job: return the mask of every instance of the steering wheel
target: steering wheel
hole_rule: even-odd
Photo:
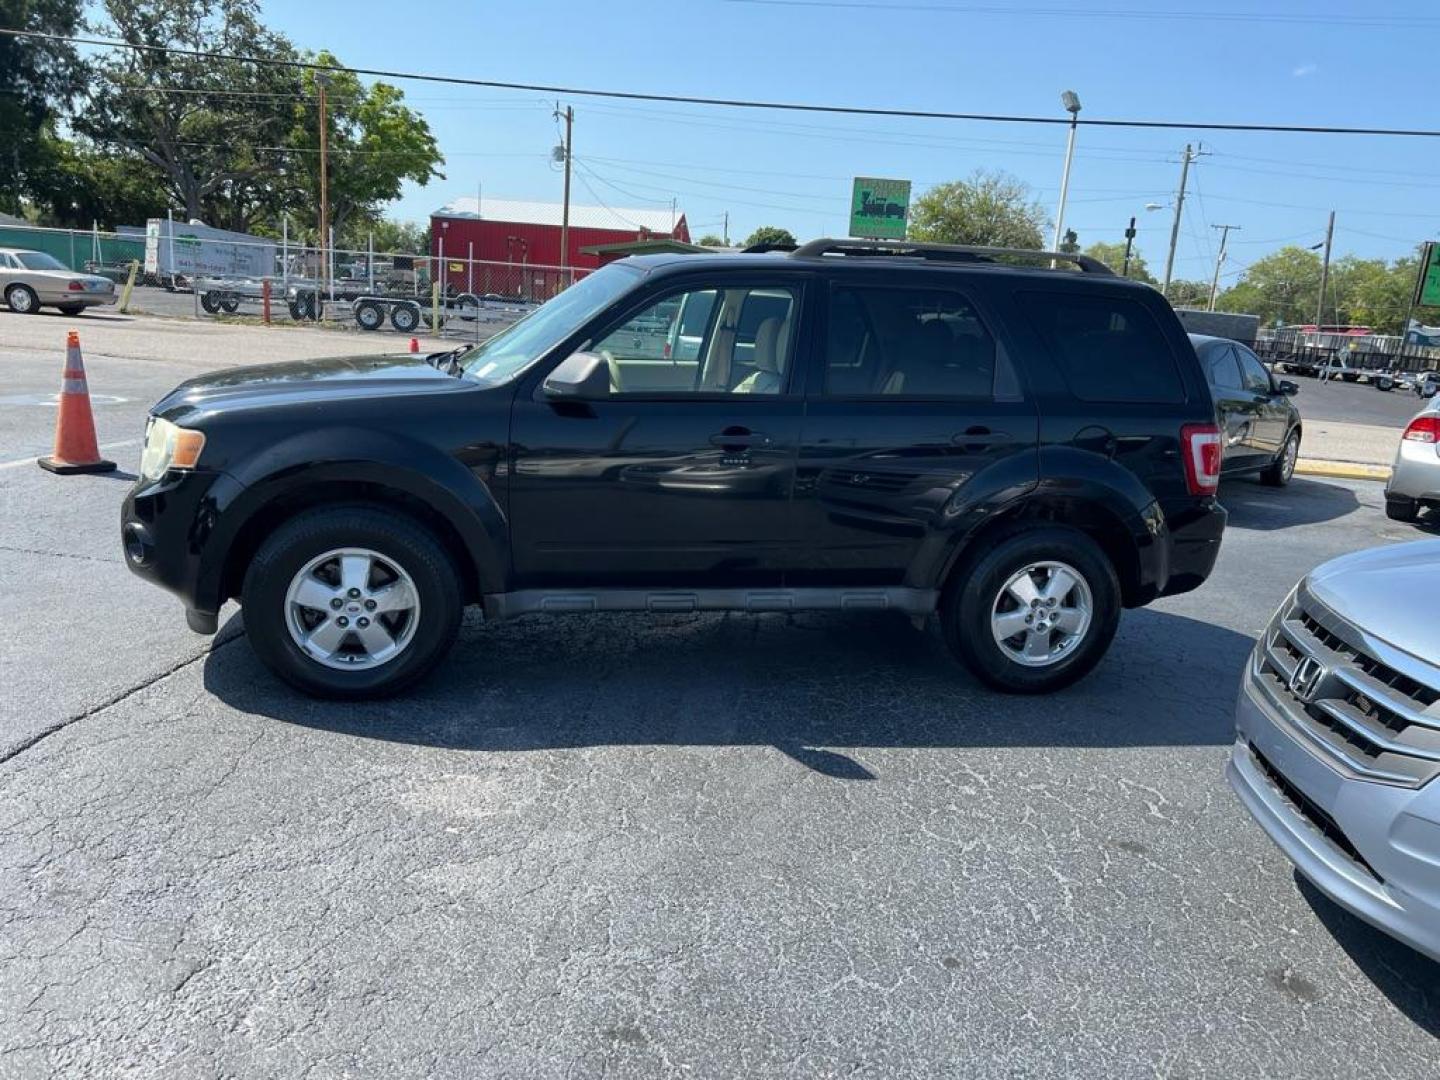
[[[613,354],[607,349],[599,349],[599,355],[605,360],[608,369],[612,392],[621,392],[624,388],[619,364]]]

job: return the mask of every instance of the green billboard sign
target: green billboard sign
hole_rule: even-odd
[[[1415,295],[1416,306],[1440,307],[1440,243],[1428,242],[1424,248],[1421,268]]]
[[[856,238],[877,239],[905,239],[911,186],[910,180],[902,180],[856,177],[853,183],[849,235]]]

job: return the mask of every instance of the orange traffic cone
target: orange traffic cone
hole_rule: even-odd
[[[68,333],[66,362],[63,374],[53,455],[37,459],[40,467],[57,474],[98,473],[113,471],[117,465],[100,457],[78,335],[75,330]]]
[[[418,338],[411,337],[409,344],[409,352],[413,354],[419,352]]]

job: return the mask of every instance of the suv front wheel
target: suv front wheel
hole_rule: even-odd
[[[1045,693],[1065,687],[1087,674],[1105,654],[1119,624],[1120,592],[1114,569],[1102,550],[1086,534],[1065,527],[1038,527],[1009,534],[960,569],[947,593],[940,614],[948,647],[978,678],[999,689],[1016,693]]]
[[[246,633],[256,653],[275,673],[302,691],[320,697],[355,699],[392,694],[425,675],[451,647],[460,621],[459,583],[452,562],[436,538],[415,520],[372,506],[319,508],[291,519],[262,545],[247,570],[241,597]]]

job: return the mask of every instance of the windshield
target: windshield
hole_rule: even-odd
[[[24,268],[32,270],[49,270],[68,271],[67,267],[50,254],[42,252],[18,252],[13,255]]]
[[[613,263],[583,278],[513,325],[457,358],[456,364],[470,377],[484,382],[498,384],[512,378],[631,288],[638,279],[636,271]]]

